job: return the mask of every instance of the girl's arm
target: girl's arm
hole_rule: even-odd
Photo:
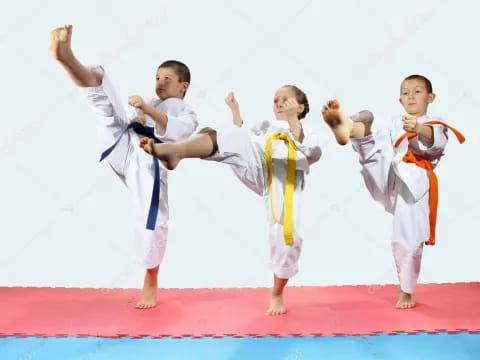
[[[301,143],[304,138],[304,134],[300,120],[298,119],[298,115],[297,110],[299,106],[298,102],[293,99],[288,99],[284,104],[284,108],[286,119],[289,124],[291,132],[295,140]]]
[[[233,118],[233,122],[236,126],[241,127],[243,124],[243,120],[241,117],[238,103],[234,96],[234,92],[230,92],[225,99],[226,104],[228,105],[232,112]]]

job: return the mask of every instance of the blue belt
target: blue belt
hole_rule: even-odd
[[[146,228],[154,231],[159,208],[160,178],[160,171],[158,161],[155,157],[152,156],[153,163],[154,169],[154,181],[150,205],[149,211],[147,219]],[[153,139],[155,143],[161,143],[163,142],[154,135],[154,128],[149,126],[145,126],[140,123],[136,122],[132,122],[124,129],[114,144],[104,151],[101,156],[100,161],[104,160],[112,152],[119,142],[123,136],[128,130],[133,129],[137,134]]]

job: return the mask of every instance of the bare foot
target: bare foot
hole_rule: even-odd
[[[154,143],[153,139],[146,138],[142,138],[140,142],[140,146],[148,153],[158,158],[164,165],[167,169],[172,170],[176,168],[180,160],[181,160],[179,144],[171,143],[164,143],[158,144]]]
[[[272,316],[285,314],[287,310],[283,302],[283,295],[272,295],[270,301],[270,305],[266,313],[267,316]]]
[[[148,269],[144,281],[144,285],[141,298],[136,305],[136,309],[147,309],[155,307],[157,304],[157,296],[158,282],[157,278],[158,270],[158,266],[154,269]]]
[[[69,60],[74,57],[71,48],[72,25],[67,25],[54,29],[50,34],[50,41],[49,50],[52,57],[57,60],[61,62]]]
[[[396,304],[396,307],[400,309],[409,309],[415,307],[415,303],[412,297],[412,295],[404,292],[400,289],[399,292],[399,296],[398,300]]]
[[[329,126],[332,130],[338,143],[341,145],[345,145],[349,142],[351,130],[352,130],[353,124],[352,120],[346,117],[341,110],[340,104],[338,100],[330,100],[322,107],[322,113],[324,120]]]

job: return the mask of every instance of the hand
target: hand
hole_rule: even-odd
[[[418,121],[417,117],[412,115],[407,114],[402,117],[403,124],[403,128],[406,132],[417,133],[418,133],[419,130],[421,125]]]
[[[143,125],[146,125],[146,120],[145,116],[138,116],[134,118],[130,121],[133,122],[137,122]]]
[[[297,111],[299,107],[299,105],[295,98],[288,98],[283,105],[284,112],[287,119],[295,117],[296,118],[298,118],[298,114]]]
[[[226,104],[227,104],[232,111],[239,111],[239,104],[236,99],[233,92],[230,92],[225,99]]]
[[[139,96],[135,95],[131,96],[129,96],[128,100],[128,104],[132,106],[141,110],[144,110],[144,108],[146,104],[143,99]]]

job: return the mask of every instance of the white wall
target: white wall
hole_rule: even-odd
[[[192,70],[192,83],[186,100],[195,108],[203,123],[214,126],[231,120],[223,99],[228,91],[235,90],[248,125],[272,117],[272,96],[279,86],[292,82],[307,92],[312,110],[305,124],[319,131],[324,155],[308,177],[303,218],[305,244],[298,274],[291,283],[301,285],[396,283],[389,242],[391,218],[368,195],[359,172],[356,156],[350,146],[339,148],[319,115],[322,103],[333,96],[342,100],[347,113],[367,108],[379,113],[402,113],[397,94],[402,78],[415,72],[430,77],[438,96],[429,113],[439,114],[465,134],[468,142],[460,146],[453,138],[437,171],[441,185],[436,247],[425,249],[421,282],[479,281],[480,240],[477,231],[480,214],[478,151],[480,96],[478,91],[480,55],[478,44],[480,6],[474,1],[289,1],[152,1],[148,2],[74,1],[12,1],[0,14],[0,97],[2,105],[0,140],[0,286],[140,287],[143,273],[134,256],[128,192],[105,164],[99,164],[95,144],[95,118],[64,73],[47,53],[49,31],[59,25],[74,24],[73,48],[84,63],[101,63],[109,72],[121,95],[153,95],[154,72],[160,62],[173,58],[186,62]],[[271,284],[263,202],[240,183],[224,165],[189,159],[169,176],[171,214],[169,244],[160,279],[165,287],[210,287],[265,286]]]

